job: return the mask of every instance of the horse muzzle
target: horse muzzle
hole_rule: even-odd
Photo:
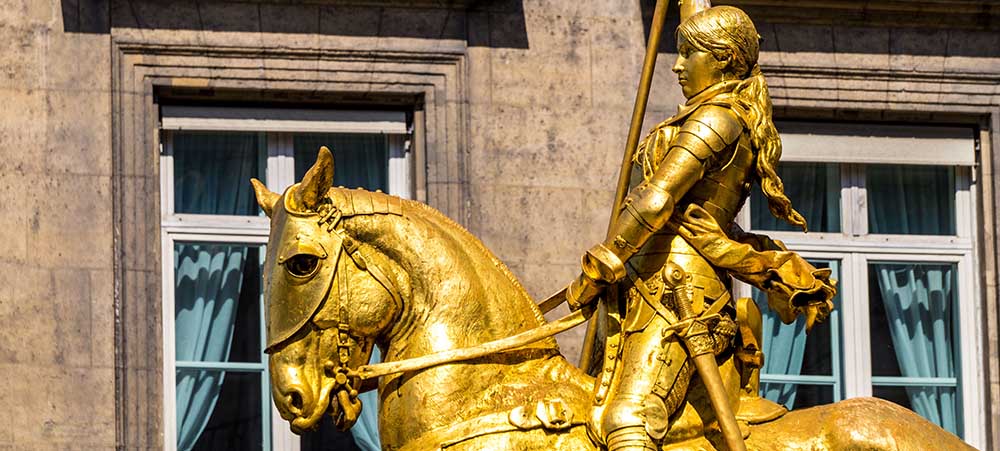
[[[276,406],[282,418],[290,422],[293,432],[300,433],[315,429],[330,403],[331,394],[336,382],[335,378],[328,376],[325,359],[319,355],[321,340],[317,333],[308,333],[298,339],[294,340],[279,348],[271,351],[269,361],[272,395]]]
[[[348,375],[348,365],[358,365],[370,356],[370,345],[357,347],[357,342],[347,337],[339,337],[336,330],[313,330],[271,351],[269,361],[272,393],[275,404],[282,418],[290,422],[293,432],[300,433],[315,429],[328,407],[337,428],[345,432],[358,420],[362,407],[358,396],[360,379]],[[331,349],[335,350],[345,345],[359,352],[348,352],[352,357],[345,366],[336,364],[332,358],[336,358],[338,353],[333,356],[328,355]]]

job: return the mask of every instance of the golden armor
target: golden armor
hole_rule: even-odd
[[[772,123],[767,87],[757,65],[758,35],[747,15],[733,7],[717,7],[694,14],[679,27],[678,59],[674,67],[688,101],[678,114],[658,125],[640,145],[634,160],[643,177],[627,196],[605,242],[595,245],[583,257],[582,273],[566,293],[572,307],[590,303],[607,285],[620,292],[610,298],[624,301],[612,306],[623,319],[619,337],[610,337],[596,395],[592,431],[611,451],[656,449],[666,436],[667,421],[682,405],[699,356],[735,350],[737,307],[730,294],[730,274],[773,294],[772,306],[783,312],[782,319],[793,319],[798,311],[808,311],[809,323],[828,315],[835,290],[827,272],[814,269],[800,257],[781,248],[753,248],[733,238],[734,220],[755,182],[778,187],[767,194],[775,213],[793,223],[805,223],[791,208],[773,168],[780,153],[780,141]],[[743,446],[733,412],[726,395],[740,388],[726,387],[711,363],[698,363],[698,372],[708,390],[730,449]],[[758,399],[751,403],[759,412],[741,412],[742,416],[771,415],[781,409]],[[696,318],[690,329],[677,330],[678,321]],[[768,280],[757,276],[761,271],[768,272]]]

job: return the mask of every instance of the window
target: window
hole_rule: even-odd
[[[831,267],[839,287],[835,313],[806,337],[802,321],[784,326],[770,313],[762,294],[744,287],[764,307],[766,363],[761,376],[762,395],[796,409],[862,395],[886,399],[911,409],[976,446],[984,446],[983,402],[980,355],[980,327],[976,314],[978,302],[975,247],[974,130],[961,128],[805,123],[778,123],[785,149],[779,171],[794,207],[806,217],[811,232],[804,234],[772,217],[758,188],[740,218],[743,225],[781,240],[819,267]]]
[[[208,449],[309,450],[317,439],[306,436],[301,443],[291,435],[287,424],[273,409],[265,348],[261,268],[268,235],[268,222],[258,207],[248,179],[256,176],[273,191],[280,192],[300,178],[315,159],[318,148],[324,144],[333,150],[337,166],[335,184],[381,190],[409,198],[411,178],[406,114],[401,112],[162,107],[161,140],[161,220],[163,267],[164,418],[166,449]]]

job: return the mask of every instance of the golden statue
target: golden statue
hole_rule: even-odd
[[[748,16],[734,7],[709,8],[704,1],[683,4],[676,71],[687,101],[678,114],[657,126],[625,161],[636,168],[636,184],[616,207],[608,240],[591,248],[584,257],[582,274],[564,291],[536,306],[507,268],[466,230],[428,206],[381,193],[332,187],[335,162],[326,147],[301,182],[278,194],[253,181],[258,203],[272,221],[264,272],[272,393],[278,410],[297,433],[315,427],[328,410],[339,429],[351,428],[361,409],[358,392],[378,388],[379,431],[384,450],[411,451],[440,450],[885,450],[970,449],[961,440],[904,408],[876,399],[857,399],[793,412],[759,397],[760,313],[751,299],[731,299],[730,275],[767,291],[771,308],[787,323],[804,314],[808,326],[828,315],[835,290],[828,271],[817,270],[777,241],[743,232],[732,223],[755,180],[762,186],[774,215],[805,228],[805,222],[789,203],[775,169],[781,144],[772,121],[767,87],[757,65],[758,36]],[[582,323],[599,309],[596,299],[603,299],[609,316],[600,374],[594,379],[564,360],[551,336]],[[541,315],[565,299],[576,311],[548,324]],[[373,345],[381,349],[384,363],[368,364]],[[666,1],[659,1],[656,14],[662,24]]]

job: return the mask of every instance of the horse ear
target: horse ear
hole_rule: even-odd
[[[324,146],[319,149],[316,163],[307,171],[294,194],[295,200],[297,205],[315,211],[326,192],[333,186],[334,172],[334,160],[332,154],[328,148]]]
[[[257,201],[260,207],[268,217],[272,216],[273,207],[277,202],[280,197],[280,194],[271,191],[261,182],[255,178],[251,178],[250,182],[253,186]]]

